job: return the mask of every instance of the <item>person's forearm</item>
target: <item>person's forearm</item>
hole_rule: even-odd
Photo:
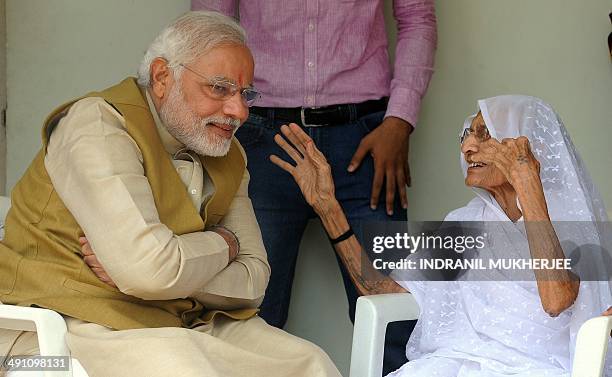
[[[257,308],[262,302],[270,275],[270,268],[266,261],[252,255],[238,255],[238,257],[212,279],[208,283],[195,293],[193,297],[208,308],[229,310],[247,308]]]
[[[531,256],[535,259],[553,260],[566,258],[549,217],[546,202],[539,177],[535,176],[528,179],[524,179],[521,184],[517,186],[517,193],[522,209]],[[562,269],[537,269],[535,273],[539,293],[544,310],[552,316],[556,316],[572,305],[578,294],[579,280],[570,270]]]
[[[267,261],[267,256],[259,228],[251,202],[248,196],[249,173],[245,170],[241,184],[227,212],[219,224],[233,233],[239,241],[240,251],[230,263],[204,286],[200,287],[195,297],[199,301],[206,307],[222,309],[253,308],[258,307],[262,302],[270,276],[270,267]]]
[[[335,249],[348,272],[360,295],[368,295],[388,293],[402,293],[407,291],[389,277],[384,275],[377,270],[373,268],[356,237],[354,235],[349,238],[336,244]],[[324,208],[316,210],[326,231],[331,238],[337,238],[349,229],[349,223],[341,207],[337,201],[333,201]]]
[[[389,103],[385,117],[393,116],[402,119],[416,128],[422,99],[426,92],[434,70],[434,59],[437,42],[437,23],[435,13],[434,0],[394,0],[394,14],[398,28],[393,75],[391,82]]]

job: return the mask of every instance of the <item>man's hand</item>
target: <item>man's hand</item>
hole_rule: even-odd
[[[413,127],[407,121],[394,117],[388,117],[383,120],[382,124],[363,138],[348,167],[348,172],[355,172],[368,152],[372,155],[374,162],[374,174],[370,205],[372,209],[376,209],[383,183],[386,182],[386,210],[388,215],[392,215],[396,189],[403,209],[407,208],[407,202],[406,185],[410,186],[411,182],[408,161],[409,137]]]
[[[84,261],[101,281],[117,289],[117,287],[98,260],[93,251],[88,241],[85,237],[79,237],[79,243],[80,243]]]

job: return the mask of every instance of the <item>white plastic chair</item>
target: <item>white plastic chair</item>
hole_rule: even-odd
[[[0,328],[13,330],[32,331],[37,333],[40,356],[52,356],[56,357],[61,356],[70,357],[70,352],[65,341],[67,330],[66,324],[62,316],[55,311],[46,309],[29,307],[22,307],[11,305],[0,305]],[[19,377],[23,376],[42,377],[89,377],[78,360],[69,358],[71,364],[68,371],[38,371],[34,372],[20,371],[9,372],[7,377]]]
[[[67,330],[66,324],[63,317],[55,311],[47,309],[0,304],[0,328],[13,330],[26,331],[32,331],[37,333],[40,356],[61,356],[70,357],[70,352],[65,341]],[[77,359],[69,358],[70,362],[69,371],[12,371],[7,374],[7,377],[83,377],[89,377]],[[10,207],[10,199],[2,196],[0,199],[0,219],[4,220]]]
[[[412,295],[407,293],[387,294],[364,296],[358,298],[356,308],[353,336],[350,369],[350,377],[381,377],[382,372],[384,343],[387,323],[405,320],[414,320],[418,318],[420,310],[416,301]]]
[[[390,294],[366,296],[360,297],[357,302],[350,368],[350,377],[381,377],[382,371],[384,340],[387,324],[396,321],[417,319],[419,314],[418,304],[412,295],[407,293]],[[579,330],[571,377],[602,377],[609,337],[612,326],[612,316],[600,316],[589,320],[583,324]]]

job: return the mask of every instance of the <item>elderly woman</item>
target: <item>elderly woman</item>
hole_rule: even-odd
[[[601,314],[612,304],[609,277],[581,279],[566,269],[532,270],[530,279],[518,280],[502,270],[486,271],[469,271],[455,281],[418,281],[396,270],[392,275],[395,280],[379,274],[368,264],[361,266],[361,248],[335,198],[330,168],[309,137],[296,124],[282,127],[281,132],[291,144],[278,134],[275,140],[294,161],[295,165],[271,155],[272,162],[293,175],[308,202],[318,214],[336,249],[362,294],[370,294],[411,291],[419,304],[422,313],[407,346],[408,363],[388,376],[394,377],[409,376],[569,376],[577,329],[588,319]],[[552,260],[566,258],[567,245],[603,245],[605,236],[597,223],[607,220],[603,205],[563,125],[551,107],[539,99],[525,96],[502,96],[479,101],[479,112],[466,120],[461,136],[461,160],[466,184],[475,190],[476,198],[447,216],[448,221],[483,221],[497,231],[488,234],[490,247],[478,252],[490,258],[514,257]],[[593,266],[605,266],[601,248],[591,248],[589,259]],[[583,226],[561,227],[556,231],[552,221],[574,221]],[[612,376],[612,370],[608,362],[605,376]]]

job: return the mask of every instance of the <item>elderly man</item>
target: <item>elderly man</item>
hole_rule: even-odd
[[[13,205],[6,222],[6,236],[0,247],[0,299],[3,303],[50,308],[64,315],[68,325],[68,346],[92,376],[340,376],[330,359],[318,347],[266,324],[257,314],[271,272],[247,190],[249,180],[244,152],[232,135],[248,116],[248,107],[259,95],[252,86],[254,64],[241,27],[227,17],[211,12],[190,12],[173,22],[151,44],[141,64],[138,81],[130,77],[117,85],[64,104],[50,114],[43,129],[43,147],[12,193]],[[30,333],[0,332],[0,355],[36,353],[35,337]]]

